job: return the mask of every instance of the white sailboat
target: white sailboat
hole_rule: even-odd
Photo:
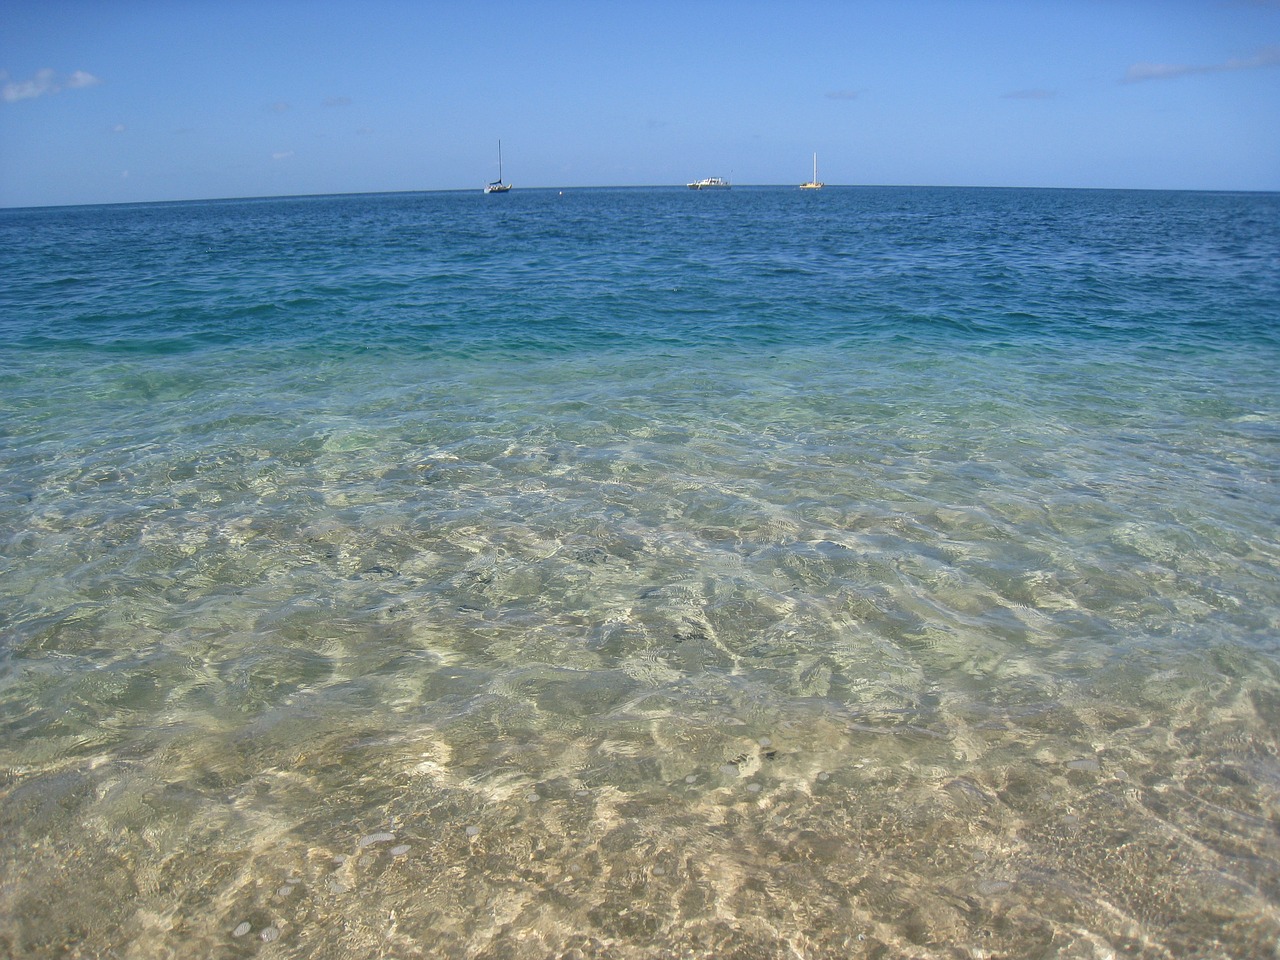
[[[813,175],[812,180],[801,184],[799,189],[820,189],[825,185],[817,179],[816,162],[816,151],[813,156]]]
[[[512,185],[503,182],[502,167],[501,140],[498,140],[499,179],[489,183],[484,188],[485,194],[494,193],[503,193],[508,192],[512,189]]]

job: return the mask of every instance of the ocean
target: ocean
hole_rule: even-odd
[[[708,193],[669,188],[389,194],[0,210],[0,954],[17,957],[572,958],[1259,958],[1280,953],[1280,194],[763,186]]]

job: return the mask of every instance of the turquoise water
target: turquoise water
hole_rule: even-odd
[[[736,188],[719,194],[666,189],[410,194],[0,211],[0,954],[43,957],[1273,957],[1280,916],[1280,195],[1099,191]]]

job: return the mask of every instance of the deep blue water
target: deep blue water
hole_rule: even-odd
[[[1272,194],[830,187],[818,193],[785,188],[531,190],[293,198],[0,211],[0,951],[20,955],[511,956],[1256,956],[1273,952],[1280,930],[1280,196]]]
[[[1105,339],[1191,346],[1249,338],[1276,344],[1276,231],[1280,201],[1275,195],[983,189],[831,189],[819,194],[741,188],[728,194],[653,190],[527,191],[498,198],[459,193],[326,197],[5,211],[2,222],[9,257],[4,319],[12,342],[80,344],[145,351],[259,344],[392,346],[435,351],[698,348],[713,344],[750,350],[800,344],[846,345],[866,339],[1000,345],[1040,338],[1054,344]]]

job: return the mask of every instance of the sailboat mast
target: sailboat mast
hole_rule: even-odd
[[[499,182],[501,182],[503,178],[502,163],[501,140],[498,141],[499,165]]]

